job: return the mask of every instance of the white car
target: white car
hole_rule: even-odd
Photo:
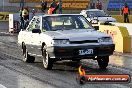
[[[96,9],[90,9],[88,10],[82,10],[80,14],[84,15],[87,19],[89,22],[94,19],[97,19],[100,23],[111,22],[116,22],[116,19],[107,14],[102,10]]]
[[[98,61],[99,67],[104,69],[105,68],[107,67],[109,60],[109,55],[112,55],[114,50],[115,46],[113,43],[112,38],[108,35],[104,33],[96,31],[86,19],[85,17],[79,14],[55,14],[51,15],[35,16],[30,22],[26,30],[21,30],[19,33],[18,37],[18,41],[19,45],[21,45],[23,53],[24,58],[23,59],[24,61],[29,63],[34,62],[35,59],[34,56],[39,56],[43,58],[43,64],[46,69],[52,69],[53,64],[55,61],[64,60],[68,60],[79,61],[82,59],[93,59]]]

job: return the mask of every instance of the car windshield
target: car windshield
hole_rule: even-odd
[[[103,11],[87,11],[88,18],[89,17],[108,17],[108,15]]]
[[[92,27],[91,24],[86,20],[87,19],[80,15],[63,15],[59,16],[52,16],[44,17],[43,20],[43,25],[46,25],[42,27],[44,28],[44,29],[52,31],[61,30],[74,30],[72,29],[76,30],[89,29],[93,28]]]

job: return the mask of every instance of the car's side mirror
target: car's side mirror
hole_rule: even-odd
[[[39,29],[34,29],[33,28],[32,33],[41,33],[41,30]]]

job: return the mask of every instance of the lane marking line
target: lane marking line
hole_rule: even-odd
[[[4,86],[5,85],[0,84],[0,88],[8,88]]]

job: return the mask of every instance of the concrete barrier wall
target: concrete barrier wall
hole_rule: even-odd
[[[132,35],[130,35],[131,39],[131,52],[132,50]]]
[[[121,26],[126,27],[128,31],[130,36],[131,36],[131,50],[132,48],[132,23],[112,23],[115,24],[117,26]]]
[[[99,27],[99,31],[104,32],[112,36],[113,41],[115,44],[115,51],[125,53],[130,53],[131,51],[131,36],[130,36],[128,31],[126,27],[118,26],[104,25],[100,25]]]

